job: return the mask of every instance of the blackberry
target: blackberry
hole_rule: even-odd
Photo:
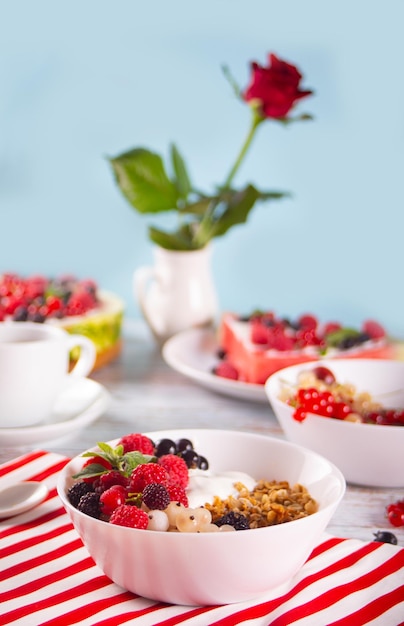
[[[397,545],[397,537],[392,533],[388,531],[376,531],[378,532],[374,533],[375,541]]]
[[[80,500],[83,495],[89,492],[93,491],[92,484],[84,482],[78,482],[73,485],[67,492],[67,496],[72,505],[77,509]]]
[[[244,530],[249,529],[249,523],[246,517],[240,513],[238,513],[231,511],[220,518],[213,523],[218,526],[227,525],[233,526],[237,530]]]
[[[92,492],[88,492],[81,496],[80,500],[77,507],[78,510],[88,515],[97,519],[101,518],[100,497],[98,493]]]
[[[146,485],[143,491],[142,496],[143,502],[149,509],[154,510],[162,510],[166,509],[170,502],[170,497],[169,493],[167,489],[164,485],[157,483],[151,483]]]

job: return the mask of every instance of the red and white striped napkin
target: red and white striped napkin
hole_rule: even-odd
[[[58,498],[55,487],[58,473],[68,459],[53,453],[36,451],[0,466],[0,489],[17,480],[44,480],[51,489],[46,501],[20,516],[0,521],[0,625],[26,626],[115,626],[126,624],[141,626],[173,626],[177,624],[196,626],[233,626],[241,624],[252,626],[355,626],[367,624],[386,626],[397,626],[404,623],[404,549],[387,544],[344,539],[324,535],[299,573],[286,585],[276,591],[269,592],[258,600],[216,607],[191,607],[163,604],[134,595],[113,584],[95,565],[72,526]]]

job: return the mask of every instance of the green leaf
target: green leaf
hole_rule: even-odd
[[[175,209],[179,198],[177,188],[168,177],[161,156],[143,148],[137,148],[110,159],[118,186],[125,197],[136,210],[141,213],[156,213]]]
[[[179,197],[186,200],[188,196],[192,191],[192,187],[185,163],[183,158],[177,148],[174,142],[171,146],[171,159],[174,172],[175,176],[175,182]]]
[[[202,245],[198,245],[194,240],[194,229],[189,225],[184,225],[177,232],[168,233],[154,227],[149,227],[149,238],[156,244],[163,248],[171,250],[193,250],[202,247]]]
[[[153,456],[148,455],[144,455],[138,451],[132,451],[124,454],[119,465],[119,470],[127,476],[130,476],[132,472],[138,465],[142,464],[146,464],[152,462],[157,462],[157,458]]]
[[[210,208],[212,204],[216,204],[220,196],[207,196],[202,198],[195,202],[186,205],[182,210],[182,214],[197,215],[203,217]]]
[[[74,479],[88,477],[86,478],[92,477],[96,477],[107,472],[106,468],[102,465],[97,463],[91,463],[74,475],[73,476]]]
[[[325,338],[326,345],[329,347],[338,347],[343,340],[350,338],[354,338],[360,335],[360,332],[356,329],[345,327],[332,332],[327,334]]]
[[[250,212],[258,200],[266,200],[274,198],[278,199],[287,194],[280,192],[260,192],[251,184],[241,191],[234,191],[224,193],[224,199],[223,203],[218,204],[218,209],[222,211],[218,216],[214,216],[210,236],[210,238],[224,235],[232,226],[246,222]]]

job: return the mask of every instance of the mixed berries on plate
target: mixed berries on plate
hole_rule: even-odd
[[[321,416],[353,422],[381,425],[398,426],[404,426],[404,409],[385,409],[381,404],[374,401],[369,393],[363,392],[358,393],[353,385],[339,383],[331,370],[321,366],[302,371],[298,378],[296,388],[282,388],[280,398],[294,407],[293,418],[298,421],[304,421],[309,413]]]
[[[344,326],[337,322],[320,323],[319,319],[313,314],[304,314],[294,320],[276,315],[273,311],[258,311],[246,316],[224,316],[222,323],[220,345],[217,355],[219,362],[212,368],[212,373],[223,378],[253,382],[248,371],[242,364],[243,358],[241,354],[236,355],[235,343],[244,343],[244,349],[253,358],[254,353],[260,360],[263,352],[268,352],[268,358],[278,356],[281,361],[280,367],[285,367],[289,364],[294,364],[299,353],[304,356],[304,360],[313,360],[332,353],[353,351],[384,343],[387,338],[385,328],[375,320],[365,320],[359,329]],[[288,353],[290,353],[292,360],[288,363]]]
[[[67,317],[82,315],[98,307],[99,303],[97,296],[97,284],[91,280],[80,280],[73,276],[63,276],[52,279],[37,275],[25,278],[13,273],[6,273],[0,276],[0,321],[5,320],[43,322],[51,318],[61,319]]]
[[[205,532],[237,530],[248,528],[248,523],[243,522],[242,516],[235,516],[219,520],[213,525],[211,512],[203,507],[189,508],[186,489],[189,482],[189,469],[207,470],[209,465],[208,460],[197,452],[190,440],[184,438],[177,441],[162,439],[155,443],[148,436],[138,433],[132,433],[121,438],[115,449],[105,443],[98,443],[99,451],[85,453],[86,460],[81,470],[73,477],[76,481],[68,491],[67,496],[72,505],[85,514],[110,523],[134,528],[160,531]]]

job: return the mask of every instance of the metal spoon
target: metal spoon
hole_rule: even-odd
[[[16,483],[4,489],[0,490],[0,518],[10,517],[24,512],[32,508],[37,505],[45,499],[49,492],[48,486],[41,482],[28,481]]]

